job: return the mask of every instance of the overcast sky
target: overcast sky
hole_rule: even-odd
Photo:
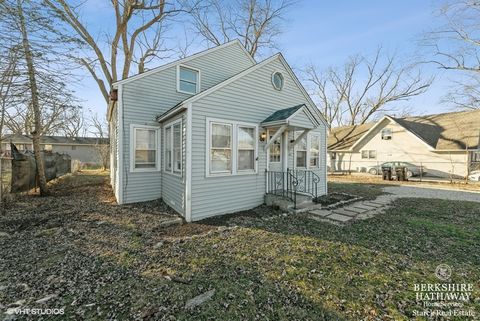
[[[415,61],[422,50],[421,41],[422,35],[438,26],[440,21],[435,14],[439,1],[422,0],[382,1],[353,1],[305,0],[289,10],[283,33],[278,40],[278,48],[296,71],[309,62],[321,69],[343,65],[349,56],[356,54],[371,56],[379,46],[383,46],[385,52],[396,55],[405,62]],[[435,65],[422,65],[422,71],[425,76],[436,75],[436,81],[428,92],[407,102],[403,102],[402,106],[410,106],[416,114],[435,113],[448,111],[452,108],[439,102],[451,84],[452,74],[441,72]],[[92,28],[96,28],[97,35],[102,35],[102,30],[113,23],[107,1],[88,0],[84,12],[84,18]],[[86,77],[75,90],[84,101],[85,108],[100,113],[105,113],[105,104],[95,84],[90,78]],[[193,53],[205,48],[205,43],[199,41],[189,49]],[[179,22],[177,30],[172,30],[171,34],[184,35],[183,26]],[[257,60],[258,62],[276,50],[262,54]],[[151,67],[165,63],[174,58],[154,63]],[[170,45],[180,41],[172,37]]]

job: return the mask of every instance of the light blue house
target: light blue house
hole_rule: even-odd
[[[321,114],[281,54],[277,54],[258,63],[248,53],[238,41],[233,41],[117,82],[108,113],[111,137],[111,182],[119,204],[146,201],[161,198],[188,221],[194,221],[217,215],[231,213],[252,208],[262,204],[267,193],[278,194],[293,201],[295,192],[313,196],[326,194],[326,146],[327,126]]]

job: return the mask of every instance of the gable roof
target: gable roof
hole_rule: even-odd
[[[479,148],[480,134],[480,110],[474,111],[456,112],[414,117],[394,118],[397,123],[421,138],[429,145],[438,150],[454,150],[459,149],[464,150],[465,148],[474,149]]]
[[[329,149],[336,150],[348,150],[376,124],[372,122],[359,125],[351,126],[345,126],[334,128],[329,135],[327,144]]]
[[[265,119],[262,123],[266,123],[275,121],[286,120],[301,108],[304,106],[303,104],[292,107],[276,111],[271,115]]]
[[[315,116],[318,119],[326,126],[327,124],[326,120],[320,112],[316,105],[308,94],[303,86],[298,79],[293,71],[280,52],[252,66],[220,83],[185,100],[177,104],[162,114],[155,118],[159,122],[175,114],[180,110],[184,108],[189,104],[212,93],[221,88],[245,76],[277,59],[283,64],[286,70],[311,106],[313,106],[313,111],[308,108]]]
[[[84,137],[76,137],[54,136],[41,136],[40,141],[41,144],[46,144],[77,145],[86,145],[107,144],[109,143],[108,138]],[[12,141],[11,142],[15,144],[27,144],[32,143],[32,137],[27,135],[10,134],[5,136],[2,140],[3,143]]]
[[[196,53],[187,57],[173,61],[164,65],[151,69],[147,71],[118,81],[113,84],[113,88],[117,88],[121,84],[127,83],[156,73],[164,70],[179,64],[185,63],[189,61],[218,50],[224,48],[234,45],[237,45],[245,54],[254,66],[256,64],[255,60],[248,52],[238,39],[236,39],[218,46],[213,47]]]
[[[376,123],[369,123],[357,126],[350,126],[335,128],[330,135],[328,141],[328,148],[332,150],[343,150],[352,149],[371,129],[382,121],[387,118],[403,127],[409,132],[414,135],[431,148],[437,150],[453,150],[476,149],[480,148],[480,110],[475,111],[457,112],[399,118],[386,116]]]

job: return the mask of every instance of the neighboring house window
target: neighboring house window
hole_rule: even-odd
[[[306,168],[307,166],[307,137],[305,137],[297,144],[296,157],[296,167],[302,168]]]
[[[320,156],[320,136],[316,135],[312,135],[310,141],[310,168],[319,168]]]
[[[381,132],[381,136],[382,140],[391,140],[392,138],[392,129],[388,128],[384,128]]]
[[[279,163],[281,160],[281,141],[279,136],[269,147],[269,159],[271,163]],[[276,131],[270,131],[269,129],[269,140],[271,140],[274,135],[275,135]]]
[[[53,149],[51,144],[48,144],[44,145],[44,150],[48,151],[52,151],[52,149]]]
[[[210,160],[210,169],[211,173],[231,172],[232,152],[232,124],[211,123],[211,137]]]
[[[176,121],[165,126],[165,171],[176,173],[181,173],[183,161],[182,160],[182,124],[180,119]]]
[[[190,94],[197,94],[200,90],[199,70],[194,69],[189,67],[182,66],[178,66],[177,73],[177,77],[178,81],[177,86],[177,91]]]
[[[76,146],[71,146],[71,150],[76,150]]]
[[[212,120],[207,119],[208,132],[207,139],[208,148],[207,169],[207,175],[224,174],[237,174],[256,173],[256,161],[258,145],[257,143],[258,137],[258,127],[254,124],[247,124],[234,121]]]
[[[132,141],[131,146],[131,171],[142,171],[156,170],[159,168],[158,163],[158,135],[159,129],[155,127],[149,126],[132,125],[131,128]]]
[[[238,166],[237,164],[238,171],[253,171],[255,167],[255,127],[238,126],[237,137],[238,135]]]
[[[362,157],[362,159],[376,159],[376,150],[363,150],[361,155]]]

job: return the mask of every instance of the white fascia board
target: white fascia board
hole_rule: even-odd
[[[172,117],[173,117],[185,109],[186,109],[189,104],[182,103],[182,104],[177,107],[173,109],[169,112],[161,117],[156,119],[156,121],[160,123]]]
[[[233,45],[238,45],[244,52],[252,63],[253,66],[257,63],[246,50],[237,38],[236,39],[226,43],[215,47],[204,50],[192,55],[185,58],[174,61],[158,67],[147,71],[143,73],[132,76],[122,80],[116,81],[118,82],[113,83],[112,87],[116,89],[118,85],[128,83],[132,81],[137,80],[142,78],[162,71],[166,69],[174,66],[178,64],[182,64],[197,58],[211,53],[223,48]]]
[[[291,77],[304,96],[310,104],[310,105],[314,107],[315,111],[315,114],[317,114],[318,118],[322,121],[324,125],[328,127],[327,121],[326,121],[324,117],[303,86],[293,71],[290,66],[281,53],[279,53],[280,60]]]
[[[378,127],[379,127],[381,123],[385,120],[393,121],[388,116],[384,116],[373,126],[365,133],[351,146],[349,150],[353,151],[353,150],[364,138]]]

